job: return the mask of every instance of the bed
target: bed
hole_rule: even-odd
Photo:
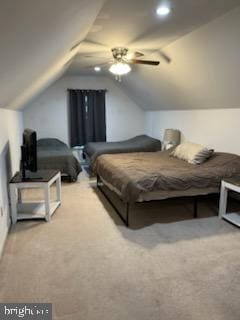
[[[166,151],[158,152],[107,155],[103,155],[97,158],[93,169],[98,178],[98,187],[103,191],[102,185],[116,193],[123,202],[126,203],[126,219],[123,219],[126,225],[128,225],[129,206],[131,203],[165,199],[176,197],[193,197],[197,200],[196,196],[219,193],[222,178],[229,178],[235,176],[240,176],[240,156],[227,153],[216,153],[208,160],[200,165],[194,165],[187,162],[170,156],[171,149]],[[196,207],[195,209],[195,217],[196,215]]]
[[[161,141],[153,138],[146,135],[140,135],[130,139],[117,142],[91,142],[86,144],[84,148],[83,152],[85,156],[88,160],[91,168],[93,168],[95,162],[98,157],[103,154],[117,154],[121,153],[144,152],[152,152],[161,150]]]
[[[38,168],[39,170],[50,169],[59,170],[62,176],[67,176],[70,182],[76,182],[78,175],[82,170],[80,164],[74,156],[70,148],[66,144],[61,141],[57,139],[49,138],[44,139],[37,140],[37,154]]]

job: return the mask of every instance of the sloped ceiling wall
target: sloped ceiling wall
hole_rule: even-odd
[[[96,27],[99,19],[95,20],[105,0],[53,0],[49,1],[15,0],[3,0],[0,6],[0,41],[1,45],[0,56],[0,108],[21,109],[40,92],[48,86],[66,70],[68,62],[79,52],[77,47],[74,51],[69,51],[72,46],[81,40],[85,39],[90,29]],[[135,102],[145,110],[158,110],[224,108],[240,108],[239,85],[240,76],[239,67],[239,61],[240,43],[239,39],[240,21],[240,7],[205,25],[163,48],[165,53],[169,55],[172,60],[171,64],[167,64],[162,59],[160,67],[154,68],[143,66],[133,68],[133,72],[126,76],[120,85]],[[240,0],[231,0],[231,6],[236,6]],[[160,59],[159,55],[152,55],[145,57]],[[102,20],[107,19],[106,15],[101,15]],[[185,1],[185,5],[189,4],[191,0]],[[223,6],[224,1],[218,1]]]
[[[159,68],[152,68],[143,66],[134,68],[133,72],[124,78],[122,85],[139,105],[146,110],[210,109],[213,108],[240,108],[240,91],[239,87],[240,79],[240,42],[239,38],[240,22],[240,8],[238,8],[187,35],[168,46],[164,48],[164,51],[172,60],[171,64],[166,64],[163,60]]]
[[[71,47],[77,42],[85,38],[87,33],[103,4],[105,0],[61,0],[41,1],[23,0],[19,1],[13,0],[1,1],[0,8],[0,42],[1,46],[0,55],[0,108],[18,109],[23,107],[25,103],[46,87],[64,71],[67,63],[76,53],[74,50],[70,52]]]

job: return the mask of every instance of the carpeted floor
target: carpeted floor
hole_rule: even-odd
[[[73,184],[63,184],[62,193],[62,205],[55,213],[50,223],[40,221],[18,222],[11,230],[0,265],[0,302],[53,302],[54,319],[59,320],[220,320],[240,320],[240,230],[216,218],[216,208],[213,202],[202,202],[199,208],[200,218],[192,220],[192,204],[187,201],[168,201],[137,207],[131,217],[131,228],[127,229],[116,216],[113,210],[94,187],[94,182],[80,176],[80,182]],[[33,198],[37,196],[34,191],[25,196]]]

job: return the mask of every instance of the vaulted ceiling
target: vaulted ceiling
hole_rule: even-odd
[[[134,68],[134,70],[124,78],[121,84],[124,87],[139,106],[146,110],[174,110],[199,109],[240,108],[240,92],[239,88],[240,78],[240,65],[239,61],[240,45],[239,35],[240,25],[240,6],[208,24],[205,25],[177,40],[164,48],[164,53],[172,59],[170,65],[160,58],[161,62],[160,66],[156,68],[152,68],[145,66]]]
[[[237,71],[235,64],[228,63],[233,57],[236,61],[235,49],[238,57],[238,35],[240,15],[238,8],[240,0],[147,0],[42,0],[37,2],[30,0],[0,0],[0,41],[1,45],[0,56],[0,108],[22,109],[26,103],[59,77],[67,70],[67,74],[94,74],[93,66],[108,62],[111,57],[111,48],[115,46],[126,46],[131,49],[143,52],[147,58],[161,59],[160,67],[134,66],[132,72],[123,79],[121,85],[138,104],[145,109],[172,109],[224,107],[229,101],[228,107],[240,107],[235,103],[238,99],[236,83],[227,89],[228,93],[223,96],[219,91],[225,84],[216,85],[216,78],[226,77],[228,81]],[[156,7],[162,3],[168,3],[172,9],[171,15],[164,18],[157,17],[155,13]],[[171,59],[171,63],[167,64],[158,52],[161,48]],[[109,64],[105,64],[102,73],[113,78],[108,71]],[[228,23],[224,17],[229,12],[230,18]],[[231,52],[227,60],[224,54]],[[209,86],[213,88],[209,94]],[[211,21],[211,27],[207,27]]]
[[[240,27],[240,0],[234,0],[180,0],[163,1],[149,0],[121,0],[111,0],[106,2],[89,32],[84,42],[80,45],[79,50],[68,70],[67,74],[94,74],[93,67],[99,64],[102,68],[102,73],[114,80],[114,76],[110,74],[108,70],[111,59],[111,48],[118,46],[126,46],[132,51],[138,50],[146,55],[142,58],[160,60],[160,66],[156,67],[138,65],[134,65],[131,73],[123,77],[120,85],[137,104],[146,110],[200,109],[211,108],[240,108],[240,99],[238,85],[240,81],[239,62],[238,56],[240,51],[239,31]],[[155,11],[158,5],[168,3],[172,10],[169,16],[163,18],[156,15]],[[161,53],[168,57],[172,61],[167,63]]]
[[[71,47],[77,42],[85,38],[105,0],[42,0],[38,1],[28,0],[0,0],[0,43],[1,47],[0,54],[0,107],[16,109],[21,108],[29,100],[63,73],[66,67],[66,63],[76,54],[76,50],[70,51]]]
[[[96,19],[90,30],[84,42],[80,45],[78,53],[68,71],[73,74],[86,73],[93,73],[93,66],[107,62],[112,58],[111,48],[118,46],[126,47],[133,51],[137,50],[147,54],[165,47],[169,44],[205,24],[213,20],[239,5],[240,5],[240,0],[180,0],[147,0],[120,0],[108,0],[105,4]],[[165,17],[160,17],[156,15],[156,9],[159,4],[168,4],[172,9],[171,15]],[[107,66],[103,68],[103,70],[107,70]]]

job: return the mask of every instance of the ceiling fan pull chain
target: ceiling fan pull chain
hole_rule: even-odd
[[[115,78],[116,81],[121,82],[121,75],[116,75]]]

